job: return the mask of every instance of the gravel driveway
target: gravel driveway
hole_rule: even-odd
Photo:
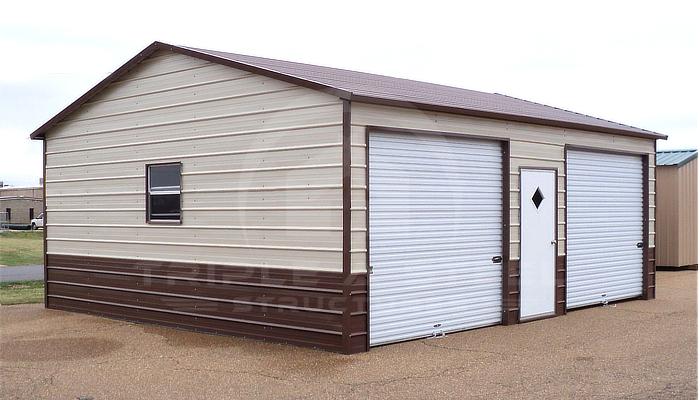
[[[376,348],[368,353],[350,356],[238,338],[207,335],[45,309],[40,305],[0,307],[0,399],[73,399],[83,395],[99,399],[193,399],[254,398],[277,399],[306,398],[446,399],[517,398],[550,399],[573,398],[602,399],[693,399],[697,397],[697,362],[696,271],[676,271],[658,273],[658,299],[651,301],[627,301],[611,307],[597,307],[570,312],[566,316],[507,327],[498,326],[449,335],[442,339],[421,340]]]

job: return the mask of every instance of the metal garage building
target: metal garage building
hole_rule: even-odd
[[[295,343],[349,353],[367,351],[372,346],[496,324],[507,324],[564,314],[568,309],[628,298],[654,299],[654,165],[655,141],[665,135],[507,96],[331,68],[170,45],[154,43],[30,135],[45,142],[47,307]]]

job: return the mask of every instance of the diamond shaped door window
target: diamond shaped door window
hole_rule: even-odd
[[[544,199],[544,197],[539,187],[538,187],[532,197],[533,204],[534,204],[537,209],[539,209],[539,207]]]

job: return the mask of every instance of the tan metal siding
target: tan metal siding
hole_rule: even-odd
[[[678,236],[679,230],[679,195],[678,168],[675,166],[660,166],[657,170],[657,194],[658,206],[656,216],[657,234],[656,253],[657,265],[662,266],[679,266],[679,240]]]
[[[657,265],[676,267],[694,265],[698,263],[697,247],[698,242],[697,219],[697,159],[681,166],[659,166],[657,172],[657,179],[656,183],[657,193],[656,221],[657,239],[656,253]]]
[[[680,265],[698,265],[698,229],[697,225],[698,217],[698,177],[697,173],[698,163],[697,158],[696,159],[684,165],[679,168],[679,183],[680,187],[679,194],[680,203],[679,208],[680,212],[679,219],[680,240],[679,259]]]
[[[511,230],[510,257],[515,260],[519,259],[520,250],[519,245],[519,172],[521,167],[533,167],[556,168],[558,172],[558,193],[559,207],[557,215],[559,237],[558,254],[565,255],[565,188],[564,151],[565,145],[576,145],[603,149],[643,153],[653,155],[655,151],[653,140],[567,129],[433,112],[429,112],[412,109],[359,103],[352,103],[352,134],[353,142],[352,153],[354,182],[362,182],[359,177],[355,181],[355,175],[364,176],[365,160],[365,130],[367,126],[377,126],[441,132],[510,140],[510,178]],[[366,222],[353,211],[353,229],[366,230]],[[361,263],[359,259],[353,265],[353,272],[365,271],[367,263]],[[361,205],[364,189],[358,188],[357,193],[353,194],[356,204]],[[650,246],[653,247],[654,229],[650,221]],[[650,176],[653,180],[653,163],[650,163]],[[652,191],[650,205],[655,205]],[[353,250],[366,250],[354,246]],[[654,214],[652,207],[649,215]]]
[[[223,265],[256,266],[342,272],[342,104],[336,97],[269,78],[177,54],[161,51],[98,95],[47,134],[47,206],[51,216],[47,239],[48,253],[68,255],[215,263]],[[170,161],[182,161],[182,226],[148,225],[145,221],[145,164]]]

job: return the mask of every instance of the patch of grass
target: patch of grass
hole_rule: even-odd
[[[39,303],[44,301],[44,281],[19,281],[17,282],[12,282],[0,283],[0,305],[7,305],[33,303]]]
[[[5,231],[0,234],[0,265],[10,266],[36,264],[43,264],[43,231]]]

